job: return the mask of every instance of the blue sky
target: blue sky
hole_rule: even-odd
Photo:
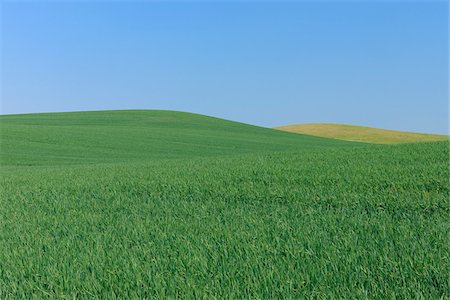
[[[195,112],[268,127],[296,123],[324,122],[354,124],[393,129],[446,134],[448,127],[448,6],[447,1],[327,1],[314,2],[298,1],[283,2],[163,1],[63,1],[21,2],[5,1],[1,7],[2,21],[1,114],[37,112],[117,109],[165,109]]]

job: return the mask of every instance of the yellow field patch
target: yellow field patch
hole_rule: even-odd
[[[274,129],[285,131],[322,137],[333,138],[342,140],[363,142],[381,144],[388,144],[409,143],[438,141],[449,140],[449,136],[447,135],[425,134],[382,129],[360,126],[337,124],[300,124],[296,125],[291,125],[276,127]]]

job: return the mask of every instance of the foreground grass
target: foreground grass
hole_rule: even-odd
[[[122,299],[179,297],[184,298],[358,298],[447,299],[449,295],[448,274],[448,143],[303,150],[287,153],[237,155],[232,157],[140,161],[140,163],[34,167],[15,166],[3,167],[1,171],[0,226],[0,298],[27,298],[37,297]]]
[[[411,143],[422,142],[445,141],[449,141],[449,136],[447,135],[424,134],[391,130],[387,130],[367,127],[339,124],[301,124],[297,125],[288,125],[275,128],[284,131],[303,134],[320,137],[332,138],[342,140],[363,142],[381,144],[388,144]]]

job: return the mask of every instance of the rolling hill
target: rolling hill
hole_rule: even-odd
[[[1,138],[1,165],[33,165],[135,161],[146,159],[176,158],[246,153],[282,151],[293,151],[310,147],[343,146],[351,144],[330,139],[298,135],[197,114],[171,111],[144,110],[128,111],[108,111],[7,115],[0,116]]]
[[[449,299],[448,278],[448,178],[449,148],[447,142],[383,145],[349,142],[273,130],[195,114],[166,111],[104,111],[90,112],[14,115],[0,117],[0,299],[365,299]]]
[[[363,142],[381,144],[393,144],[406,143],[425,142],[442,141],[449,140],[449,136],[445,135],[425,134],[382,129],[360,126],[337,124],[299,124],[297,125],[289,125],[277,127],[274,129],[290,132],[314,136],[338,139],[341,140]]]

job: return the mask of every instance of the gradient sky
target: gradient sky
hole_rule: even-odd
[[[448,126],[448,2],[428,1],[361,1],[345,2],[335,1],[307,2],[303,1],[279,2],[236,1],[232,2],[148,1],[129,2],[87,1],[3,2],[1,8],[2,61],[1,68],[1,114],[38,112],[120,109],[164,109],[194,112],[269,127],[286,124],[323,122],[352,124],[402,130],[436,133],[447,133]]]

